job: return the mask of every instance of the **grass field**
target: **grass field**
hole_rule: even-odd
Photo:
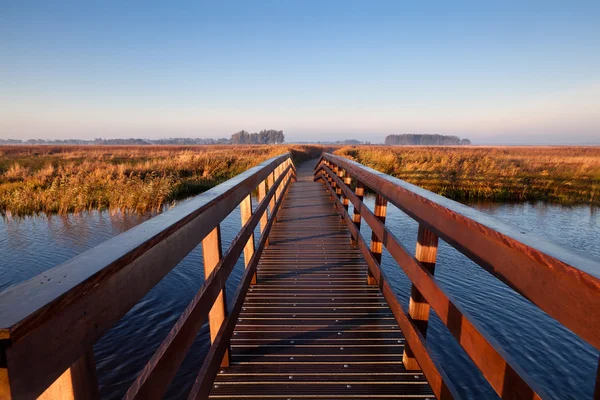
[[[275,155],[290,151],[296,161],[317,157],[325,147],[310,145],[228,145],[216,146],[0,146],[0,215],[21,216],[39,213],[60,214],[97,209],[104,209],[143,213],[158,210],[169,202],[200,193]],[[541,200],[566,204],[600,204],[600,147],[467,147],[349,146],[335,149],[335,153],[355,160],[376,169],[450,198],[467,202],[473,200],[512,201]]]
[[[43,212],[64,214],[96,209],[107,209],[141,213],[159,209],[166,203],[202,192],[222,182],[271,157],[290,151],[296,161],[317,157],[323,150],[321,146],[288,145],[230,146],[0,146],[0,211],[1,215],[22,216]]]
[[[447,197],[464,202],[475,200],[514,201],[541,200],[565,204],[589,204],[600,205],[600,147],[485,147],[467,146],[453,147],[371,146],[341,147],[335,153]]]

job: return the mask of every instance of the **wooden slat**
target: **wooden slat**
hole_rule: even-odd
[[[434,274],[438,242],[438,237],[423,225],[419,225],[415,258],[432,275]],[[411,285],[411,294],[409,302],[409,315],[413,322],[418,328],[423,337],[426,337],[430,307],[426,300],[415,285]],[[403,360],[405,367],[409,370],[415,370],[419,369],[418,364],[411,351],[410,346],[406,346],[404,353]]]
[[[222,245],[221,241],[220,224],[202,241],[202,245],[205,281],[209,277],[222,259]],[[210,338],[211,338],[211,344],[214,340],[227,313],[227,304],[225,296],[225,291],[221,290],[208,314]],[[221,364],[224,367],[229,365],[229,355],[226,353],[223,358]]]
[[[358,231],[360,231],[361,221],[360,208],[352,207],[354,208],[353,213],[353,221]],[[356,181],[355,195],[360,201],[362,204],[364,193],[364,187],[361,181]],[[358,244],[354,236],[351,240],[351,243],[354,247]],[[351,180],[351,176],[349,173],[348,176]],[[321,172],[325,175],[325,170]]]
[[[379,237],[376,232],[377,231],[372,231],[370,249],[371,254],[377,263],[380,264],[381,263],[383,247],[383,237]],[[378,194],[376,196],[374,209],[373,213],[381,221],[382,225],[385,221],[387,210],[387,200],[382,196]],[[367,282],[371,285],[375,285],[376,281],[369,270],[369,274],[367,278]],[[338,181],[338,186],[340,183]],[[340,189],[341,192],[341,186]]]
[[[267,190],[267,182],[268,178],[267,178],[260,183],[258,187],[258,197],[257,199],[259,203],[263,200],[266,194]],[[260,229],[261,235],[265,230],[266,226],[268,222],[268,212],[266,209],[265,211],[262,215],[260,221]],[[268,239],[267,237],[266,245],[268,245]]]
[[[243,227],[249,220],[252,216],[252,206],[251,195],[249,195],[240,203],[240,208],[241,222]],[[246,244],[244,248],[244,263],[246,268],[248,268],[251,259],[255,252],[254,233],[252,233]],[[256,274],[253,274],[251,284],[256,284]],[[260,219],[262,222],[262,215]]]
[[[524,232],[471,208],[342,157],[326,154],[324,158],[342,167],[367,186],[387,198],[390,202],[436,234],[445,241],[461,252],[599,350],[600,346],[600,315],[597,311],[600,307],[600,274],[597,268],[599,261],[589,258],[585,258],[565,248],[553,244],[528,232]]]

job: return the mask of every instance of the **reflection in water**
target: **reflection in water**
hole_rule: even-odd
[[[441,241],[435,278],[464,310],[519,362],[528,373],[555,399],[591,398],[598,354],[595,350],[445,243]],[[168,332],[203,282],[202,255],[200,246],[193,251],[146,296],[108,333],[94,346],[102,398],[120,398]],[[0,221],[0,290],[34,276],[150,218],[151,214],[142,215],[91,211],[80,215],[27,217],[22,219]],[[470,205],[490,215],[552,240],[562,245],[600,259],[600,219],[595,209],[585,206],[565,207],[540,203],[512,204],[484,203]],[[440,359],[446,371],[467,398],[495,398],[494,394],[436,316],[432,316],[427,338],[430,348]],[[168,398],[181,398],[189,390],[208,348],[208,329],[205,324],[178,375],[169,389]],[[390,205],[386,223],[409,250],[414,251],[418,224]],[[406,307],[411,283],[384,250],[383,267],[402,302]],[[228,246],[240,228],[239,210],[235,210],[222,224],[223,246]],[[227,284],[227,298],[232,299],[243,270],[243,263],[239,262]],[[362,225],[362,233],[367,238],[371,237],[368,226]],[[374,198],[367,196],[366,202],[372,208]]]

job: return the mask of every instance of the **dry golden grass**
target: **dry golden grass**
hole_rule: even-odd
[[[461,201],[480,200],[509,201],[542,200],[567,204],[581,203],[600,205],[600,147],[479,147],[475,146],[445,147],[401,146],[354,146],[340,148],[335,153],[352,159],[373,168],[447,197]]]
[[[0,146],[0,213],[4,215],[23,216],[42,212],[62,214],[97,209],[107,209],[141,213],[159,210],[166,203],[202,192],[226,180],[267,159],[289,151],[296,160],[318,157],[324,149],[320,146],[281,145],[229,146]]]

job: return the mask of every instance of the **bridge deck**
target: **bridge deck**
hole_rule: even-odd
[[[342,399],[347,398],[434,398],[432,392],[422,373],[406,371],[402,363],[404,338],[378,287],[366,284],[367,266],[359,250],[350,244],[350,236],[321,183],[314,183],[312,165],[305,164],[298,167],[298,181],[292,185],[279,213],[279,221],[270,233],[270,245],[265,250],[258,267],[258,283],[250,288],[231,341],[231,366],[220,371],[215,381],[210,397],[225,399],[256,398],[283,399],[312,398]]]

